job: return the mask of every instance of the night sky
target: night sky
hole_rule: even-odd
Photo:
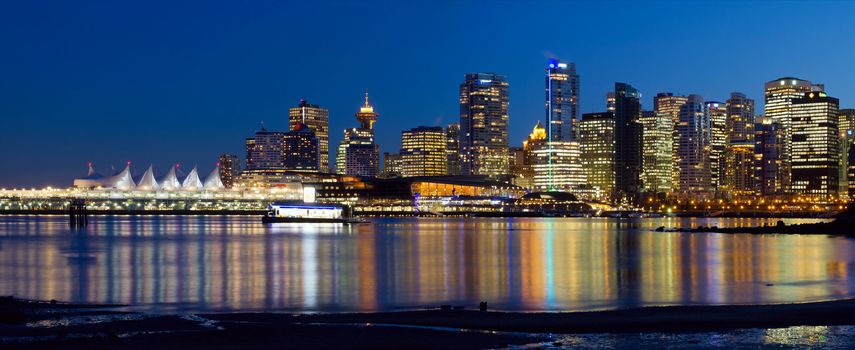
[[[264,122],[269,130],[287,130],[287,110],[303,98],[330,109],[330,149],[335,149],[345,128],[357,125],[354,115],[367,88],[379,117],[376,127],[381,151],[398,151],[401,130],[422,125],[445,125],[458,119],[458,86],[467,72],[494,72],[507,75],[510,85],[510,144],[518,146],[544,111],[544,68],[549,56],[576,63],[581,79],[581,112],[605,110],[605,95],[616,81],[628,82],[642,91],[644,108],[650,109],[656,92],[698,93],[708,100],[725,101],[731,91],[742,91],[756,100],[761,113],[763,82],[788,75],[826,84],[828,94],[841,99],[841,107],[855,107],[855,24],[855,2],[588,2],[425,2],[417,5],[406,1],[373,2],[197,1],[84,1],[7,1],[0,10],[0,151],[0,186],[70,186],[73,178],[84,175],[89,160],[104,174],[131,159],[140,173],[152,162],[159,177],[171,163],[198,164],[203,175],[211,170],[219,153],[235,153],[244,158],[243,141]]]

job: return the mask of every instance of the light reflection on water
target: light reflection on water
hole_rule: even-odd
[[[142,305],[146,310],[239,310],[366,311],[429,307],[445,304],[474,306],[485,299],[493,309],[536,311],[584,310],[655,305],[772,303],[823,300],[853,296],[852,264],[855,260],[855,241],[838,237],[797,235],[761,235],[652,232],[653,227],[750,226],[775,223],[776,219],[690,219],[526,218],[376,219],[373,223],[349,227],[332,224],[262,224],[257,217],[94,217],[84,231],[70,231],[65,217],[0,217],[0,294],[35,299]]]
[[[717,332],[679,333],[663,333],[653,332],[637,333],[556,335],[556,343],[541,344],[536,348],[555,349],[640,349],[657,348],[680,349],[717,349],[726,348],[749,349],[852,349],[855,345],[855,326],[795,326],[784,328],[756,329],[741,329]]]

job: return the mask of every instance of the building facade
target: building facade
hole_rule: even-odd
[[[615,90],[615,164],[614,170],[615,176],[614,198],[616,202],[631,203],[636,203],[641,189],[640,177],[642,169],[642,136],[640,92],[629,84],[621,83],[615,83]]]
[[[582,165],[580,144],[575,141],[548,141],[540,143],[533,151],[534,155],[533,168],[534,172],[533,183],[535,191],[557,191],[572,192],[586,184],[585,170]]]
[[[611,111],[601,113],[587,113],[583,115],[579,124],[578,133],[581,150],[581,157],[586,176],[587,185],[593,189],[597,198],[606,199],[611,197],[615,184],[614,162],[615,158],[615,126],[614,115]]]
[[[378,175],[379,171],[379,146],[375,143],[373,126],[379,115],[368,102],[368,94],[366,91],[364,104],[355,115],[357,120],[361,125],[357,128],[346,129],[344,137],[339,146],[336,161],[336,165],[337,173],[345,175],[373,177]]]
[[[461,175],[460,146],[460,123],[451,123],[445,128],[446,138],[447,171],[448,175]]]
[[[225,188],[233,188],[235,181],[240,173],[241,168],[240,163],[239,157],[237,155],[229,154],[223,154],[219,156],[220,177]]]
[[[783,134],[783,144],[780,170],[782,174],[782,182],[781,184],[783,193],[792,193],[791,184],[791,180],[792,170],[791,166],[792,158],[792,122],[791,107],[793,99],[802,98],[804,94],[813,90],[816,87],[809,81],[791,77],[783,77],[766,83],[764,88],[765,102],[765,115],[770,118],[779,125]]]
[[[321,170],[319,156],[319,140],[316,136],[315,132],[307,125],[300,123],[296,123],[292,128],[292,130],[283,134],[283,145],[284,169],[287,170],[301,172],[318,172]]]
[[[508,91],[508,84],[504,76],[491,73],[470,73],[465,75],[465,80],[460,86],[459,102],[460,106],[460,141],[461,175],[483,175],[495,177],[504,175],[508,173],[508,106],[509,102]]]
[[[394,153],[384,152],[383,160],[383,164],[382,177],[389,178],[402,176],[402,159],[400,154]]]
[[[547,133],[545,128],[540,121],[538,121],[527,138],[523,141],[522,154],[523,159],[517,168],[515,173],[517,185],[527,189],[534,189],[534,172],[535,150],[541,149],[544,143],[547,142]]]
[[[615,100],[616,102],[615,93],[613,92],[608,92],[606,95],[606,111],[609,112],[614,112],[615,110]]]
[[[294,130],[300,124],[306,125],[313,131],[318,140],[318,147],[319,171],[325,173],[330,171],[329,156],[329,114],[328,110],[317,105],[311,104],[305,100],[301,100],[298,106],[289,109],[289,130]]]
[[[784,135],[781,125],[768,117],[762,116],[755,119],[754,174],[754,178],[755,192],[759,195],[768,196],[783,194],[783,174],[781,170],[784,142]]]
[[[579,89],[579,77],[574,63],[566,63],[554,58],[549,60],[545,79],[546,85],[545,89],[546,95],[546,117],[547,137],[549,141],[570,141],[575,139],[573,127],[578,115]]]
[[[263,128],[255,133],[254,137],[247,138],[245,142],[246,156],[246,169],[251,170],[279,170],[284,169],[284,159],[283,144],[284,132],[267,131]]]
[[[791,172],[791,189],[792,193],[805,196],[815,200],[828,202],[835,199],[839,194],[839,168],[840,164],[839,137],[839,102],[836,98],[830,97],[823,91],[804,93],[801,98],[793,99],[791,103]]]
[[[840,188],[839,192],[842,194],[848,194],[850,189],[855,184],[849,179],[848,170],[853,164],[850,160],[849,155],[855,141],[855,109],[840,109],[839,116],[840,151]],[[854,200],[850,194],[849,200]]]
[[[711,147],[710,143],[711,131],[711,124],[702,97],[697,95],[689,95],[686,103],[680,108],[680,123],[676,126],[679,137],[678,149],[680,180],[678,186],[681,197],[696,199],[708,198],[712,195],[711,166]]]
[[[417,176],[438,176],[447,174],[447,146],[446,133],[442,127],[432,127],[423,126],[407,130],[402,132],[400,156],[402,161],[401,172],[402,176],[406,177]]]
[[[728,143],[727,124],[727,111],[726,104],[716,101],[708,101],[704,103],[704,111],[709,122],[709,144],[710,150],[709,154],[710,174],[710,180],[712,189],[718,193],[727,189],[722,187],[722,182],[725,177],[725,162]]]
[[[727,102],[727,147],[722,187],[732,195],[741,196],[751,195],[755,192],[754,175],[754,138],[755,134],[754,127],[755,121],[754,100],[739,92],[733,92]]]
[[[687,96],[676,95],[670,92],[663,92],[657,94],[654,98],[654,112],[658,115],[665,115],[670,117],[674,126],[672,133],[672,160],[671,177],[672,188],[675,189],[679,186],[679,158],[678,154],[679,136],[676,127],[680,121],[680,109],[687,101]]]
[[[642,171],[642,188],[645,193],[669,193],[673,190],[672,175],[673,134],[674,126],[670,115],[664,114],[659,114],[654,111],[643,111],[641,119],[643,130]]]

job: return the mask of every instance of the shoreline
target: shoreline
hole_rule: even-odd
[[[148,346],[185,349],[263,347],[275,344],[317,348],[340,347],[350,344],[365,348],[479,348],[531,344],[547,344],[563,334],[679,333],[710,332],[757,328],[778,328],[801,326],[855,325],[855,299],[800,303],[760,305],[670,306],[579,312],[525,312],[458,310],[426,310],[356,313],[303,314],[281,313],[276,311],[244,313],[239,312],[147,315],[133,312],[110,311],[117,305],[89,305],[26,301],[5,297],[0,305],[0,315],[7,316],[16,310],[27,318],[13,323],[6,316],[0,324],[0,345],[11,344],[21,348],[69,348],[76,349],[109,347],[136,348],[142,349]]]
[[[734,212],[713,216],[692,212],[678,212],[670,216],[620,217],[606,215],[594,216],[553,216],[529,212],[514,213],[494,212],[464,212],[446,213],[441,216],[430,213],[386,212],[381,215],[374,215],[369,212],[356,211],[353,215],[366,218],[518,218],[576,218],[580,217],[593,218],[637,219],[644,218],[697,218],[726,219],[730,218],[753,219],[783,218],[790,219],[831,219],[825,212],[810,212],[762,213],[754,212],[738,213]],[[263,216],[268,210],[128,210],[110,210],[94,211],[86,212],[90,216],[240,216]],[[9,216],[69,216],[68,210],[0,210],[0,217]],[[645,213],[645,215],[653,214],[658,215],[662,213]]]

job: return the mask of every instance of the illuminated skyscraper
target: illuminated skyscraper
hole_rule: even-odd
[[[641,189],[640,179],[642,168],[642,126],[640,121],[641,111],[640,94],[635,88],[628,84],[622,83],[615,83],[615,166],[614,170],[615,176],[615,186],[614,195],[617,202],[635,203],[638,199],[638,195]]]
[[[578,134],[581,150],[582,165],[586,175],[587,184],[600,194],[596,195],[604,200],[610,198],[615,185],[615,173],[614,169],[615,151],[614,115],[611,111],[601,113],[589,113],[583,114],[578,130]]]
[[[460,123],[451,123],[445,128],[447,146],[446,150],[447,158],[447,171],[449,175],[461,175],[460,146]]]
[[[680,108],[680,122],[677,127],[679,137],[678,150],[678,156],[680,160],[680,175],[679,190],[682,196],[690,198],[709,198],[712,191],[710,158],[711,148],[710,142],[711,132],[711,125],[708,112],[706,112],[702,97],[697,95],[689,95],[686,103]]]
[[[319,141],[314,131],[306,125],[301,123],[296,123],[290,132],[283,133],[283,148],[284,166],[285,170],[303,172],[318,172],[320,164],[319,159]]]
[[[549,62],[546,77],[546,102],[547,138],[551,141],[572,141],[575,137],[573,129],[574,122],[578,117],[579,79],[574,63],[565,63],[553,58]]]
[[[676,127],[679,123],[680,119],[679,115],[681,106],[687,102],[687,97],[678,95],[668,92],[663,92],[656,95],[654,99],[654,112],[658,115],[665,115],[670,117],[674,126],[672,138],[672,162],[671,177],[672,189],[676,189],[679,184],[679,158],[678,153],[679,137],[677,133]]]
[[[283,142],[284,132],[267,131],[263,126],[262,129],[256,132],[254,136],[246,139],[246,169],[251,170],[283,170],[285,166],[284,161]]]
[[[848,154],[848,171],[847,175],[848,185],[848,194],[851,201],[855,196],[855,147],[850,147]]]
[[[509,147],[509,173],[511,177],[511,183],[524,188],[531,188],[532,184],[532,175],[527,171],[531,166],[526,163],[526,153],[523,147]]]
[[[610,112],[614,112],[615,110],[615,100],[616,102],[615,93],[613,92],[608,92],[606,95],[606,111]]]
[[[807,196],[820,201],[828,201],[836,198],[839,193],[839,159],[840,155],[839,146],[839,101],[835,98],[827,96],[825,92],[805,92],[802,98],[792,99],[790,113],[791,117],[792,151],[791,164],[792,168],[791,189],[793,193]]]
[[[784,145],[781,158],[782,186],[785,193],[792,193],[790,186],[791,180],[792,144],[792,131],[791,127],[792,123],[791,108],[792,100],[798,98],[802,98],[804,94],[818,88],[817,86],[808,81],[790,77],[784,77],[765,83],[765,115],[780,125],[784,136]]]
[[[849,168],[855,164],[851,163],[849,155],[855,141],[855,109],[841,109],[839,113],[840,155],[840,188],[839,193],[842,195],[848,193],[850,188],[855,185],[849,178],[848,174]],[[854,199],[850,195],[850,200]]]
[[[344,137],[339,146],[336,161],[337,173],[349,175],[373,177],[378,174],[379,166],[379,147],[374,141],[374,134],[373,125],[376,121],[379,114],[375,113],[373,107],[369,103],[368,98],[368,94],[366,91],[364,104],[355,115],[361,127],[346,129]]]
[[[783,174],[781,170],[782,158],[784,143],[784,136],[781,125],[773,121],[772,118],[762,116],[755,119],[755,127],[754,168],[754,178],[755,190],[757,194],[768,196],[780,194],[783,192]]]
[[[402,147],[400,153],[402,161],[401,171],[402,177],[421,176],[438,176],[447,174],[447,147],[446,134],[442,127],[432,127],[422,126],[408,130],[403,131],[401,141]]]
[[[384,152],[383,161],[383,172],[382,170],[383,177],[400,177],[402,172],[402,159],[400,154],[394,153]]]
[[[540,191],[561,191],[572,192],[581,186],[586,184],[586,177],[581,161],[581,153],[580,144],[575,141],[559,141],[547,142],[549,141],[538,144],[540,145],[534,149],[534,189]]]
[[[725,154],[728,145],[727,120],[727,111],[726,104],[715,101],[708,101],[704,103],[704,111],[707,115],[706,117],[709,122],[710,133],[709,144],[710,150],[709,154],[710,176],[712,190],[719,191],[723,180],[725,177]]]
[[[320,165],[319,172],[329,172],[329,114],[328,110],[317,105],[310,104],[305,100],[301,100],[298,106],[289,109],[289,130],[294,130],[300,122],[313,130],[318,140],[318,148]]]
[[[225,188],[232,188],[240,172],[240,163],[239,159],[237,155],[229,154],[223,154],[219,156],[220,176],[221,180]]]
[[[727,147],[723,178],[721,187],[732,194],[741,196],[753,194],[755,190],[754,179],[754,124],[755,120],[754,113],[754,100],[747,98],[745,94],[733,92],[727,102]]]
[[[523,151],[523,158],[522,163],[517,170],[516,177],[517,185],[529,189],[534,188],[534,172],[535,150],[541,149],[546,142],[547,136],[545,128],[540,121],[538,121],[529,136],[523,142],[522,153]]]
[[[673,190],[672,175],[672,161],[674,125],[670,115],[664,114],[658,114],[654,111],[642,111],[641,123],[643,127],[642,176],[643,191],[650,193],[669,193]]]
[[[460,86],[460,140],[461,174],[468,175],[473,174],[477,175],[500,176],[508,174],[508,84],[504,76],[491,73],[470,73],[465,75],[465,80]]]

